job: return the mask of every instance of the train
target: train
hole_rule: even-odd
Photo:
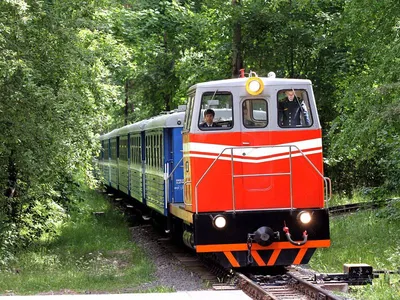
[[[251,72],[238,78],[226,79],[197,83],[187,90],[187,102],[176,109],[111,131],[99,137],[102,149],[98,159],[98,165],[104,185],[123,194],[129,201],[146,209],[146,217],[164,220],[166,232],[179,239],[198,254],[211,257],[227,268],[287,266],[308,263],[316,249],[330,247],[329,216],[326,203],[331,196],[331,181],[323,173],[322,133],[311,81],[306,79],[277,78],[274,71],[263,77]],[[213,113],[213,127],[204,126],[205,113]]]

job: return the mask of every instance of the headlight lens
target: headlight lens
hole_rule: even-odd
[[[309,212],[303,211],[304,212],[300,212],[299,216],[299,220],[304,224],[308,224],[311,221],[312,217],[311,219],[311,214]]]
[[[260,83],[257,81],[252,81],[249,83],[249,87],[250,91],[255,92],[259,90],[260,88]]]
[[[214,225],[218,228],[220,229],[225,227],[226,225],[226,219],[222,216],[216,216],[214,220]]]
[[[247,80],[246,85],[246,91],[251,95],[258,95],[262,93],[264,88],[264,84],[262,80],[260,78],[256,77],[251,77]]]

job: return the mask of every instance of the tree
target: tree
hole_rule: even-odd
[[[60,212],[60,206],[67,208],[72,198],[71,189],[76,183],[76,174],[82,172],[88,174],[92,167],[92,159],[99,147],[95,134],[107,123],[105,110],[120,101],[122,89],[117,84],[113,73],[117,74],[121,64],[126,65],[125,57],[130,54],[126,48],[121,48],[107,31],[107,23],[97,24],[96,19],[101,19],[105,8],[115,4],[111,1],[89,1],[85,7],[76,1],[54,1],[45,2],[29,1],[0,1],[1,28],[0,33],[0,93],[2,97],[0,103],[0,128],[3,133],[0,138],[0,181],[3,192],[0,199],[1,217],[0,240],[3,234],[28,242],[33,240],[50,228],[45,226],[47,220]],[[15,232],[11,235],[7,234],[7,229]]]
[[[400,55],[399,38],[399,23],[397,11],[400,9],[399,2],[386,0],[377,2],[373,1],[355,1],[347,2],[341,23],[342,31],[339,37],[346,42],[348,50],[346,58],[348,62],[348,68],[341,78],[337,83],[339,100],[336,106],[338,117],[334,120],[332,128],[329,134],[331,142],[330,154],[332,168],[351,175],[345,177],[349,182],[338,180],[340,184],[350,190],[363,187],[383,187],[388,191],[398,191],[399,183],[400,158],[398,154],[400,149],[399,135],[400,123],[398,116],[400,109],[400,88],[398,84],[400,76],[399,59]]]

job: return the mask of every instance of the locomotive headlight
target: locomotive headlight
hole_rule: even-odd
[[[246,90],[249,94],[253,95],[257,95],[261,94],[264,88],[264,86],[263,82],[260,78],[256,77],[251,77],[247,80],[246,85]]]
[[[311,220],[312,218],[310,213],[306,211],[303,211],[299,213],[298,217],[300,221],[304,224],[308,224]]]
[[[220,229],[224,228],[226,225],[226,219],[222,216],[216,216],[213,221],[215,227],[216,227]]]

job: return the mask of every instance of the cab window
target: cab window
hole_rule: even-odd
[[[184,126],[183,126],[185,131],[189,131],[191,126],[192,115],[193,109],[194,104],[195,94],[191,94],[188,98],[186,111],[185,115]]]
[[[201,130],[227,130],[233,128],[233,121],[232,94],[228,92],[207,92],[202,95],[201,106],[200,113],[198,117],[198,125]]]
[[[244,101],[242,105],[242,122],[244,127],[249,128],[263,128],[267,126],[268,122],[267,101],[264,99],[250,99]]]
[[[309,127],[313,124],[313,119],[310,110],[310,103],[308,95],[305,90],[295,89],[289,89],[285,90],[280,90],[277,95],[278,119],[278,125],[283,128],[291,127],[296,128]]]

